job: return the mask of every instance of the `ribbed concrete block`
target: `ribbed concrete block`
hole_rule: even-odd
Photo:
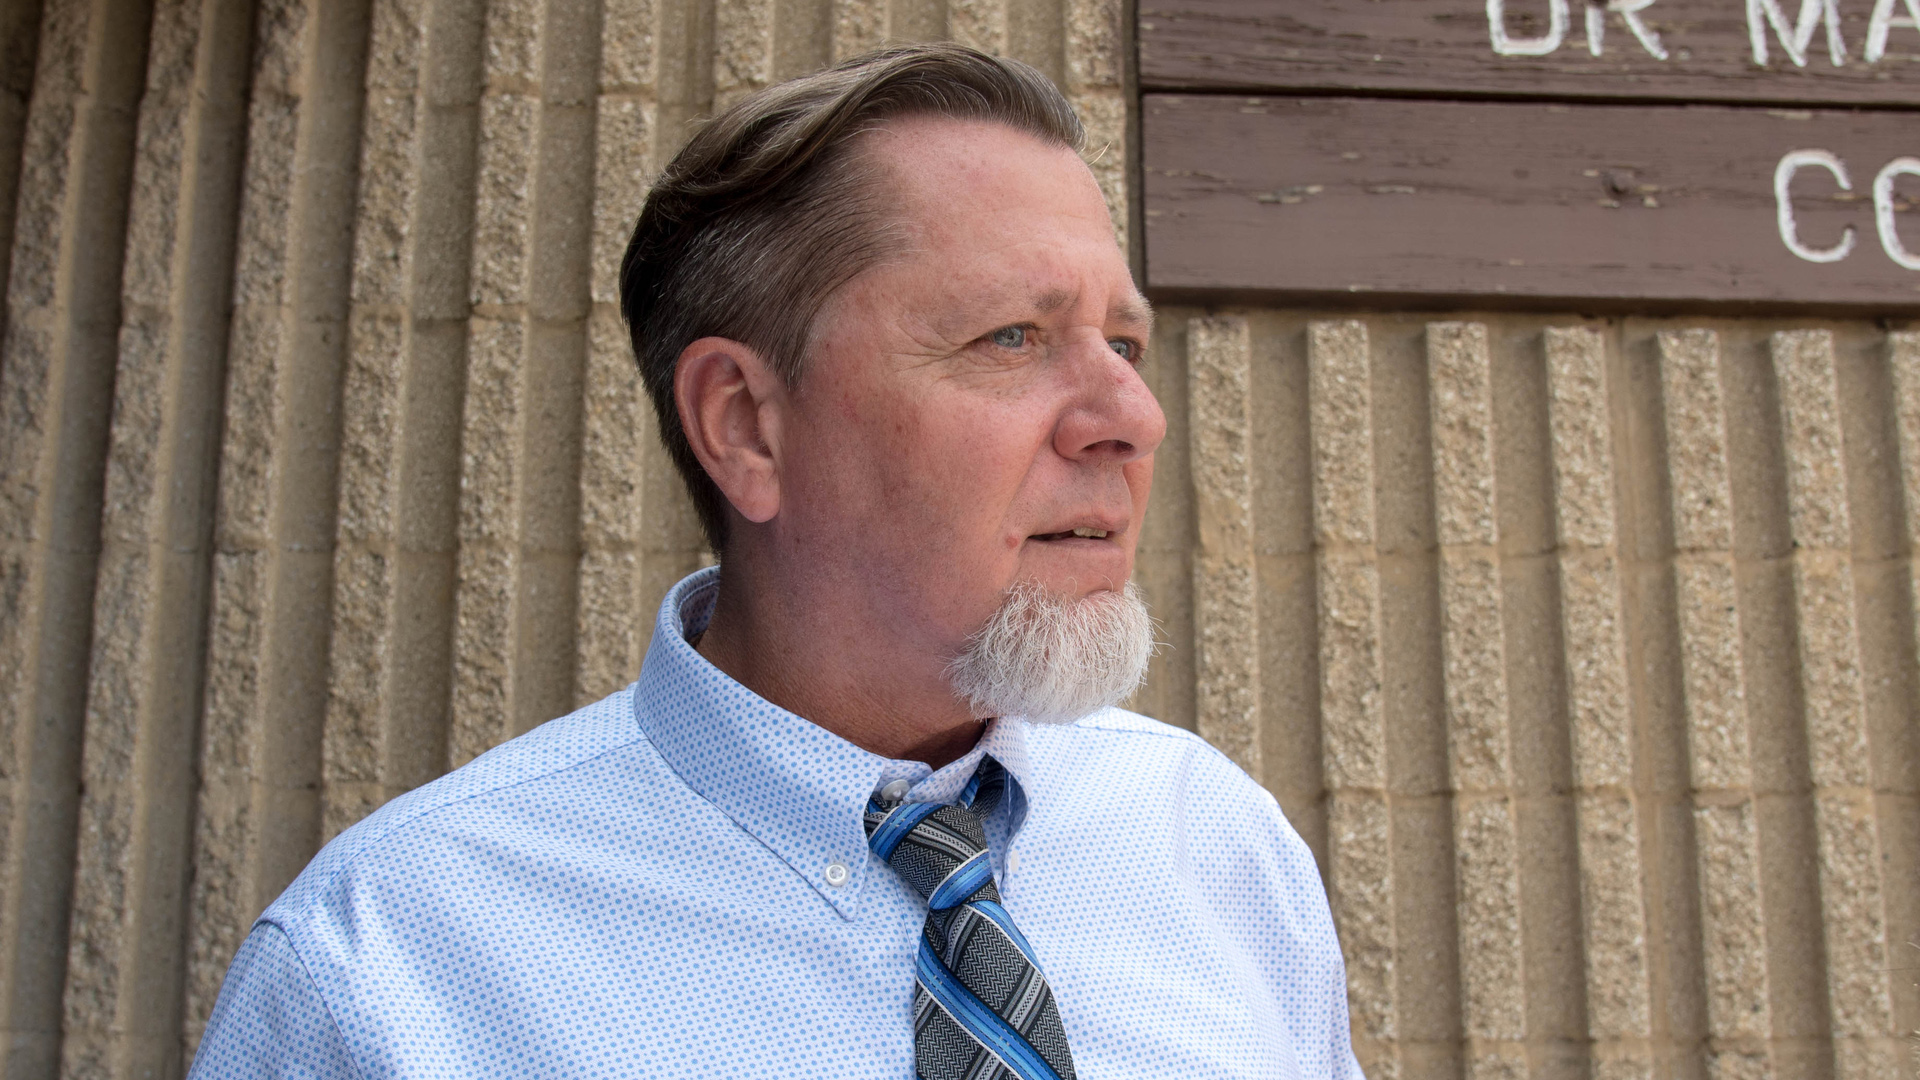
[[[472,250],[472,304],[480,307],[467,324],[467,389],[461,422],[461,499],[453,640],[453,686],[447,734],[447,767],[454,770],[513,735],[515,666],[519,627],[515,601],[520,593],[520,514],[528,329],[522,318],[531,241],[528,219],[537,104],[527,90],[540,46],[534,4],[519,0],[488,11],[478,126]]]
[[[1526,1038],[1526,988],[1516,822],[1510,792],[1512,783],[1497,507],[1495,493],[1490,353],[1486,327],[1476,323],[1434,323],[1427,326],[1427,374],[1434,476],[1435,530],[1440,543],[1439,588],[1442,663],[1450,784],[1454,792],[1454,833],[1462,1010],[1468,1040],[1468,1076],[1524,1075],[1524,1055],[1497,1044]]]
[[[1721,804],[1707,803],[1695,809],[1696,846],[1699,854],[1700,887],[1707,979],[1706,991],[1709,1034],[1717,1043],[1764,1058],[1764,1042],[1771,1034],[1764,914],[1760,884],[1757,825],[1750,799]]]
[[[1887,933],[1877,818],[1873,808],[1871,756],[1861,682],[1845,446],[1831,332],[1822,330],[1776,333],[1769,349],[1780,388],[1781,427],[1788,473],[1788,518],[1794,542],[1793,579],[1802,695],[1812,776],[1831,1033],[1834,1037],[1836,1076],[1879,1077],[1893,1060]]]
[[[1644,1055],[1643,1041],[1652,1035],[1645,918],[1642,890],[1645,877],[1634,801],[1614,793],[1582,793],[1576,800],[1584,941],[1587,955],[1586,987],[1589,1035],[1597,1040],[1631,1040],[1634,1045],[1623,1048]]]
[[[655,131],[657,110],[650,102],[636,96],[604,94],[598,102],[591,263],[591,301],[598,305],[618,305],[618,269],[648,190],[648,161]],[[629,347],[626,362],[633,363]]]
[[[1374,542],[1374,486],[1370,356],[1365,324],[1355,321],[1313,323],[1308,330],[1310,381],[1310,420],[1313,436],[1315,542],[1328,547],[1347,545],[1369,546]]]
[[[603,94],[642,93],[654,89],[657,75],[656,54],[659,44],[657,32],[658,4],[655,0],[604,0],[601,6],[600,62],[600,89]]]
[[[1428,389],[1432,431],[1436,532],[1443,547],[1490,546],[1498,543],[1493,458],[1493,426],[1489,345],[1484,323],[1430,323],[1427,328]]]
[[[1616,482],[1609,379],[1605,341],[1598,332],[1583,328],[1548,328],[1542,341],[1547,371],[1548,408],[1553,470],[1554,518],[1558,542],[1565,548],[1610,548],[1617,536],[1614,487]]]
[[[655,450],[653,409],[644,389],[628,342],[625,327],[615,310],[599,307],[591,318],[586,384],[585,443],[581,460],[582,537],[594,549],[627,548],[639,543],[643,493],[636,467],[642,456]]]
[[[645,506],[638,464],[646,455],[658,453],[651,405],[642,386],[622,324],[613,310],[599,306],[590,321],[581,467],[581,547],[576,696],[584,704],[627,684],[637,673],[648,639],[641,570],[640,525]]]
[[[1525,980],[1521,906],[1517,871],[1517,843],[1511,799],[1504,795],[1456,796],[1455,821],[1463,1015],[1469,1040],[1516,1041],[1526,1038]],[[1491,1048],[1476,1048],[1493,1057],[1501,1056]]]
[[[1661,379],[1664,435],[1676,556],[1673,568],[1694,825],[1709,1041],[1705,1062],[1711,1077],[1771,1077],[1772,1073],[1766,930],[1756,813],[1749,788],[1752,777],[1738,589],[1732,559],[1732,503],[1725,400],[1717,336],[1708,330],[1660,333],[1657,343]]]
[[[1349,996],[1359,1052],[1375,1076],[1398,1071],[1395,1041],[1399,1037],[1393,871],[1393,818],[1387,795],[1387,749],[1384,717],[1380,580],[1374,543],[1374,489],[1370,352],[1366,327],[1358,321],[1314,322],[1307,329],[1308,401],[1312,463],[1322,764],[1329,794],[1327,872],[1330,901],[1346,958]]]
[[[1309,395],[1314,481],[1314,528],[1320,550],[1317,577],[1323,747],[1328,788],[1385,790],[1387,784],[1381,662],[1380,593],[1377,564],[1372,550],[1374,514],[1372,418],[1369,390],[1370,362],[1365,327],[1357,322],[1315,323],[1308,330]]]
[[[459,396],[445,391],[459,382],[464,355],[452,315],[468,301],[477,112],[464,106],[484,76],[476,18],[414,0],[371,0],[358,195],[353,207],[350,339],[342,396],[340,494],[327,708],[322,741],[322,839],[330,839],[388,799],[444,769],[444,732],[452,613],[445,608],[445,585],[453,576]]]
[[[1814,804],[1820,863],[1822,915],[1826,925],[1827,981],[1832,1030],[1836,1038],[1883,1042],[1898,1034],[1893,1028],[1888,979],[1889,963],[1880,874],[1882,858],[1877,841],[1876,814],[1870,794],[1832,791],[1815,795]]]
[[[1449,768],[1455,791],[1497,791],[1507,789],[1511,782],[1504,638],[1500,606],[1500,569],[1498,560],[1480,551],[1443,550],[1439,569]]]
[[[106,455],[130,186],[150,10],[139,4],[126,11],[80,0],[50,0],[41,10],[39,50],[24,122],[23,153],[14,218],[4,341],[0,343],[0,780],[0,836],[0,1018],[9,1046],[8,1068],[50,1077],[59,1068],[81,766],[102,507],[100,483]]]
[[[394,561],[390,552],[343,545],[335,554],[335,585],[330,664],[330,689],[323,746],[324,819],[323,835],[330,839],[384,802],[388,699],[386,694],[393,647],[393,600],[397,591]]]
[[[1116,0],[1064,0],[1066,49],[1066,85],[1073,90],[1101,89],[1120,90],[1123,84],[1124,6]]]
[[[1392,820],[1385,797],[1375,792],[1337,792],[1330,796],[1328,831],[1331,855],[1327,883],[1347,967],[1349,1002],[1356,1038],[1389,1043],[1399,1036],[1396,1014],[1396,957],[1399,950],[1393,916]]]
[[[1847,502],[1848,489],[1831,332],[1820,330],[1776,333],[1770,340],[1770,351],[1778,384],[1789,499],[1788,520],[1796,548],[1849,550],[1851,533]]]
[[[1383,717],[1380,592],[1378,569],[1372,561],[1347,553],[1322,553],[1317,571],[1318,631],[1321,665],[1320,683],[1323,760],[1330,791],[1349,788],[1380,791],[1386,788],[1386,743]]]
[[[547,5],[540,0],[489,0],[485,7],[484,79],[489,90],[513,90],[537,86],[540,79],[540,44],[542,17]]]
[[[950,0],[947,6],[947,19],[949,31],[955,41],[998,54],[1006,54],[1009,42],[1009,5],[1003,0]]]
[[[184,959],[195,735],[208,592],[207,567],[219,397],[223,377],[241,135],[244,128],[251,4],[214,0],[204,4],[162,4],[153,12],[124,255],[119,350],[101,526],[104,541],[95,592],[80,813],[82,843],[77,861],[65,997],[63,1068],[72,1074],[98,1070],[130,1075],[178,1069],[181,1056],[176,1027],[186,975]]]
[[[1623,1077],[1651,1076],[1651,1059],[1644,1041],[1652,1035],[1642,851],[1634,796],[1636,769],[1616,539],[1615,470],[1605,341],[1594,330],[1554,328],[1544,335],[1552,455],[1565,675],[1571,724],[1583,941],[1585,946],[1588,1035],[1606,1045],[1597,1073]]]
[[[773,42],[775,11],[773,0],[741,0],[715,6],[714,41],[714,108],[724,110],[773,80]]]
[[[472,324],[462,439],[460,539],[449,755],[449,767],[457,767],[505,739],[510,730],[518,553],[512,543],[518,532],[519,477],[517,472],[521,422],[523,331],[518,321],[475,319]]]
[[[223,548],[214,557],[205,700],[201,716],[200,785],[194,835],[194,866],[189,934],[186,1024],[194,1038],[210,1014],[224,972],[261,903],[250,858],[255,824],[251,806],[261,738],[257,722],[262,713],[273,573],[272,559],[264,551]]]
[[[1666,434],[1666,469],[1671,489],[1671,508],[1675,547],[1682,552],[1705,550],[1729,551],[1732,546],[1732,498],[1728,471],[1724,392],[1721,381],[1718,337],[1710,330],[1663,331],[1657,337]]]
[[[421,124],[421,72],[426,53],[428,0],[373,0],[366,62],[363,137],[360,142],[360,197],[355,228],[352,298],[357,304],[404,304],[412,269],[413,202],[420,192],[415,171],[420,150],[417,140]]]
[[[1801,551],[1794,555],[1793,578],[1800,647],[1801,682],[1808,734],[1810,765],[1815,786],[1865,787],[1871,784],[1871,760],[1863,706],[1854,599],[1855,587],[1850,563],[1838,553]]]
[[[1572,550],[1560,555],[1561,624],[1572,731],[1575,783],[1578,788],[1628,790],[1634,783],[1634,745],[1618,562],[1612,550]]]
[[[1070,100],[1087,131],[1087,147],[1084,157],[1101,189],[1123,255],[1128,254],[1130,241],[1127,232],[1128,204],[1127,171],[1128,149],[1126,100],[1116,91],[1100,89],[1071,94]]]
[[[176,1036],[191,1055],[215,1001],[224,970],[253,918],[290,880],[318,837],[319,728],[324,714],[340,354],[344,349],[345,270],[350,262],[351,182],[361,134],[352,121],[361,84],[366,15],[360,4],[314,6],[297,0],[255,4],[252,84],[241,194],[220,472],[213,596],[194,846],[185,1001]]]
[[[1887,355],[1895,396],[1893,404],[1903,487],[1902,493],[1908,553],[1920,552],[1920,332],[1910,331],[1888,334]]]
[[[586,268],[598,149],[582,102],[598,81],[598,19],[576,7],[523,0],[489,7],[478,123],[472,287],[461,453],[460,548],[449,759],[455,765],[573,704],[577,657],[572,639],[576,621],[582,380],[588,306],[577,298],[591,280]]]
[[[832,54],[834,61],[838,62],[880,46],[887,38],[887,5],[884,0],[841,0],[833,5]]]
[[[1689,748],[1689,766],[1694,790],[1743,790],[1752,782],[1737,590],[1730,560],[1699,559],[1678,561],[1674,567]]]
[[[472,274],[473,302],[498,305],[521,303],[525,297],[535,114],[535,102],[526,94],[490,91],[483,96],[480,112],[480,156]]]
[[[1188,330],[1189,451],[1195,490],[1196,551],[1193,564],[1196,632],[1196,715],[1199,733],[1255,777],[1261,776],[1260,745],[1259,623],[1252,520],[1251,425],[1251,342],[1247,322],[1241,317],[1190,319]]]

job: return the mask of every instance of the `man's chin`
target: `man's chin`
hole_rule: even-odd
[[[1119,589],[1103,587],[1065,594],[1052,591],[1039,581],[1023,581],[1008,589],[998,609],[947,668],[948,677],[955,690],[980,717],[1015,716],[1038,722],[1069,722],[1126,699],[1142,682],[1155,645],[1152,620],[1135,587],[1124,581]]]

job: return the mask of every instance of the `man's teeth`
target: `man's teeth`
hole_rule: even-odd
[[[1072,530],[1072,534],[1076,537],[1085,538],[1104,538],[1108,535],[1107,531],[1098,529],[1080,527]]]

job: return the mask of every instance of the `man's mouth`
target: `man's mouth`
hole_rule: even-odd
[[[1091,539],[1106,539],[1109,534],[1107,530],[1085,527],[1079,527],[1071,530],[1046,534],[1037,534],[1032,538],[1043,541],[1052,541],[1076,538]]]

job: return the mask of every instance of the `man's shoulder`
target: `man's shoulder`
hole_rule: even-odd
[[[1120,707],[1107,707],[1060,729],[1070,737],[1115,742],[1128,753],[1158,762],[1186,761],[1190,767],[1242,779],[1254,790],[1265,791],[1224,753],[1196,733]]]
[[[1174,744],[1206,746],[1206,742],[1193,733],[1139,713],[1115,706],[1098,710],[1068,726],[1068,730],[1123,732],[1169,740]]]
[[[1041,737],[1045,741],[1056,737],[1068,751],[1100,754],[1102,781],[1124,785],[1129,782],[1178,785],[1191,797],[1206,800],[1217,810],[1222,799],[1261,814],[1278,807],[1272,795],[1234,761],[1198,734],[1123,708],[1108,707]]]
[[[630,687],[505,742],[455,770],[392,799],[330,841],[261,919],[289,929],[317,907],[327,906],[341,890],[371,885],[390,872],[410,873],[424,852],[527,830],[564,827],[563,817],[606,812],[605,783],[595,767],[633,768],[636,751],[646,760],[654,757],[634,717]]]

